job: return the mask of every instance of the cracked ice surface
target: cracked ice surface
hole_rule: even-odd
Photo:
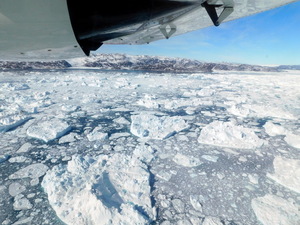
[[[112,157],[104,155],[93,158],[89,157],[74,156],[67,166],[57,166],[47,173],[43,180],[42,185],[49,197],[50,203],[62,221],[68,224],[95,224],[99,225],[114,224],[145,224],[156,219],[155,211],[152,207],[150,196],[149,173],[145,164],[133,157],[128,157],[117,154]]]
[[[185,74],[125,72],[105,72],[97,70],[67,70],[63,71],[25,71],[0,73],[0,215],[0,225],[21,224],[48,224],[52,225],[101,223],[110,220],[112,225],[123,222],[143,224],[173,224],[261,225],[268,219],[274,224],[276,219],[292,224],[297,224],[300,217],[296,212],[300,204],[299,185],[299,159],[300,77],[298,72],[267,73],[227,72],[208,74]]]

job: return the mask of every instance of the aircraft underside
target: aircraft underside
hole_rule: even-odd
[[[127,1],[119,0],[104,1],[90,0],[83,1],[77,0],[19,0],[17,4],[12,4],[10,0],[0,0],[0,59],[45,59],[74,57],[82,55],[82,51],[88,56],[92,50],[96,50],[103,44],[144,44],[192,31],[213,25],[217,26],[221,23],[263,11],[289,3],[296,0],[279,0],[270,2],[265,0],[197,0],[131,0]]]

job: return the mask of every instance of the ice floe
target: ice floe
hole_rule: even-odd
[[[19,114],[7,115],[1,116],[1,111],[0,114],[0,132],[5,132],[15,128],[21,125],[25,122],[29,120],[31,117],[28,115]]]
[[[155,95],[144,94],[146,95],[141,99],[140,98],[137,102],[137,104],[143,106],[147,108],[156,108],[156,109],[160,107],[160,105]]]
[[[201,199],[199,196],[200,195],[190,195],[190,202],[194,209],[200,212],[202,212],[202,208]]]
[[[10,156],[8,155],[0,155],[0,163],[4,162],[10,158]]]
[[[33,179],[38,178],[44,175],[48,169],[48,168],[49,167],[44,164],[40,163],[36,163],[28,166],[17,171],[11,175],[10,174],[9,179],[18,179],[27,178],[31,178]]]
[[[205,218],[202,224],[203,225],[223,225],[223,224],[220,220],[219,218],[215,217],[208,216],[206,217]]]
[[[264,118],[269,117],[287,119],[293,120],[297,119],[294,114],[290,113],[287,109],[283,108],[283,109],[278,107],[266,105],[252,104],[248,103],[238,104],[232,103],[235,105],[230,105],[230,107],[228,107],[228,111],[234,115],[244,117],[259,117]]]
[[[297,135],[290,132],[288,132],[287,131],[286,136],[284,139],[287,143],[288,144],[293,147],[300,149],[300,135]]]
[[[43,180],[42,185],[48,196],[50,203],[61,220],[68,224],[88,224],[90,225],[95,224],[99,225],[104,224],[149,224],[156,216],[155,210],[152,205],[151,198],[151,191],[149,178],[150,174],[145,164],[138,160],[128,156],[116,154],[112,156],[103,155],[95,157],[85,156],[74,156],[68,165],[60,165],[55,167],[47,173]]]
[[[31,149],[32,145],[33,144],[26,142],[28,143],[24,143],[18,150],[17,153],[22,153],[27,152]]]
[[[252,129],[237,125],[233,122],[214,121],[203,128],[198,139],[199,143],[219,146],[235,148],[246,149],[251,149],[258,148],[267,143],[256,135]]]
[[[193,156],[184,155],[180,153],[178,153],[174,156],[173,161],[179,165],[186,167],[194,167],[198,166],[202,164],[202,161],[197,158]]]
[[[13,208],[14,206],[14,210],[27,210],[32,208],[33,206],[27,198],[23,197],[18,198],[18,196],[16,196],[14,201]]]
[[[130,129],[131,133],[141,138],[154,139],[165,139],[178,132],[188,128],[189,126],[180,116],[176,116],[172,117],[168,116],[163,116],[161,117],[149,114],[140,114],[138,115],[132,115],[131,118],[131,127]]]
[[[253,209],[259,221],[264,225],[272,225],[276,224],[289,225],[295,225],[300,224],[300,213],[299,208],[300,206],[290,202],[280,197],[273,195],[269,194],[265,195],[265,196],[253,199],[251,203]]]
[[[286,129],[283,127],[279,125],[273,123],[269,121],[263,126],[267,134],[271,136],[281,135],[285,135],[286,133]]]
[[[27,129],[27,135],[31,137],[35,138],[48,142],[57,138],[59,138],[64,135],[69,131],[71,130],[71,128],[68,123],[60,119],[56,118],[50,118],[52,119],[47,119],[43,121],[38,121]]]
[[[296,148],[300,148],[300,135],[295,134],[292,132],[279,125],[273,123],[269,121],[264,126],[266,133],[271,136],[281,135],[285,135],[284,140],[291,146]]]
[[[276,156],[273,162],[274,170],[274,174],[272,174],[268,173],[267,176],[276,182],[300,194],[300,160],[284,158],[285,157]]]
[[[26,190],[26,187],[23,185],[17,182],[13,182],[15,183],[11,183],[9,186],[8,190],[10,195],[14,197],[18,195]]]
[[[108,134],[101,131],[102,129],[102,127],[96,127],[92,132],[87,135],[88,140],[91,141],[97,141],[101,142],[108,138]]]

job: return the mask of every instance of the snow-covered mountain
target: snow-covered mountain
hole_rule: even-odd
[[[132,70],[143,71],[166,72],[210,72],[218,70],[225,71],[248,71],[271,72],[277,72],[283,69],[289,69],[291,68],[282,66],[278,67],[263,66],[246,64],[224,63],[217,63],[203,62],[196,60],[178,58],[174,58],[154,56],[149,56],[145,55],[137,56],[122,54],[98,54],[90,57],[82,57],[68,60],[68,61],[63,60],[59,61],[43,62],[14,62],[0,61],[0,69],[4,70],[19,69],[61,69],[73,67],[88,67],[109,70]]]
[[[279,69],[284,70],[300,70],[300,65],[282,65],[278,66]]]
[[[41,62],[43,61],[37,62],[33,62],[15,61],[17,62],[11,61],[0,61],[0,70],[19,70],[38,69],[62,69],[71,67],[71,64],[64,60],[59,60],[61,61],[57,61]]]
[[[196,60],[187,59],[179,58],[174,58],[155,56],[142,55],[140,56],[135,56],[123,54],[102,54],[89,57],[73,59],[69,61],[72,66],[77,67],[94,67],[103,69],[128,70],[140,70],[144,71],[167,72],[211,72],[215,70],[238,71],[252,71],[277,72],[278,68],[274,67],[262,66],[245,64],[223,63],[215,63],[203,62]]]

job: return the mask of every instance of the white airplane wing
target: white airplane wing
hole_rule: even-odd
[[[146,44],[161,39],[168,38],[188,32],[210,26],[217,26],[223,22],[247,16],[297,1],[295,0],[241,0],[112,0],[103,2],[98,0],[20,0],[16,1],[8,0],[0,0],[0,59],[54,59],[80,56],[84,53],[89,56],[90,51],[98,49],[103,44]]]

